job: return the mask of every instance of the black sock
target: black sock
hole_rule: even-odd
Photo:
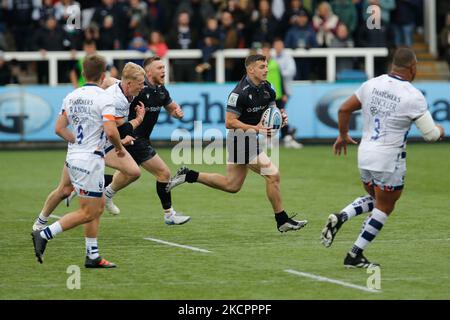
[[[199,176],[199,172],[193,171],[194,170],[189,170],[187,174],[186,175],[186,182],[190,183],[194,183],[197,182],[198,176]]]
[[[285,211],[283,210],[282,212],[278,213],[275,214],[275,218],[278,225],[284,224],[288,219],[288,217]]]
[[[106,187],[111,184],[111,183],[113,179],[113,175],[105,174],[104,177],[104,182],[105,180],[104,186]]]
[[[166,187],[168,184],[169,183],[161,182],[157,181],[156,184],[157,193],[160,199],[162,207],[166,210],[171,208],[172,207],[171,194],[170,192],[166,192]]]
[[[282,127],[280,131],[281,131],[280,138],[283,139],[287,134],[288,136],[288,128],[289,128],[287,124],[286,126]]]

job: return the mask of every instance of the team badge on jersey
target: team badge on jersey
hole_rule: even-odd
[[[228,104],[230,106],[236,107],[237,103],[237,102],[239,95],[235,93],[231,93],[228,99],[227,105]]]

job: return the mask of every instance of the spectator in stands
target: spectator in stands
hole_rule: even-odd
[[[165,6],[164,8],[164,3],[167,5],[167,2],[162,2],[157,0],[146,0],[147,6],[147,23],[151,30],[157,30],[162,33],[165,34],[170,27],[168,22],[171,21],[167,16]]]
[[[130,15],[129,30],[130,34],[134,35],[137,33],[141,35],[146,38],[150,35],[150,27],[147,22],[148,22],[147,11],[147,7],[146,3],[139,0],[129,0],[130,7],[129,8],[129,17]]]
[[[168,49],[167,45],[163,37],[159,31],[152,31],[149,38],[148,45],[148,50],[152,52],[153,54],[158,56],[162,58],[167,54],[168,50]]]
[[[195,30],[195,34],[200,34],[204,27],[205,22],[207,18],[215,15],[215,12],[209,0],[182,0],[178,6],[175,12],[176,16],[182,12],[186,12],[189,14],[191,23],[190,24],[192,30]]]
[[[32,14],[33,21],[35,21],[38,26],[41,27],[45,27],[46,22],[49,17],[54,17],[58,22],[61,18],[61,14],[57,9],[56,5],[54,5],[53,0],[44,0],[41,6],[39,7],[35,7]]]
[[[96,47],[100,40],[100,32],[99,28],[97,24],[93,22],[92,21],[84,31],[83,36],[80,40],[79,44],[76,46],[76,50],[83,49],[84,42],[91,41],[95,42]]]
[[[373,13],[373,12],[367,10],[369,6],[375,5],[379,7],[381,10],[381,20],[382,24],[385,24],[389,29],[390,25],[390,21],[391,11],[395,9],[396,5],[395,0],[363,0],[363,9],[364,23],[366,22],[370,15],[374,14]]]
[[[275,38],[273,43],[273,47],[275,51],[275,55],[273,57],[280,67],[281,74],[282,74],[285,91],[288,98],[292,93],[292,82],[295,77],[297,72],[296,67],[295,61],[290,53],[286,52],[284,43],[281,38]]]
[[[113,25],[108,32],[114,32],[114,37],[118,40],[118,44],[117,49],[122,49],[128,46],[130,38],[129,29],[128,30],[129,22],[128,7],[126,2],[116,2],[116,0],[102,0],[102,5],[96,8],[92,18],[92,22],[94,22],[100,27],[104,25],[105,19],[108,16],[112,17]],[[99,43],[99,50],[105,50],[100,48],[100,46],[106,45],[110,48],[110,38],[105,41],[100,41],[103,43]],[[100,32],[100,38],[106,35]]]
[[[130,42],[129,47],[128,45],[128,50],[134,50],[143,53],[147,52],[147,46],[148,46],[144,38],[138,33],[136,33]],[[134,59],[130,61],[138,65],[143,65],[143,59]]]
[[[198,35],[195,30],[190,27],[190,18],[188,12],[184,11],[179,13],[176,24],[170,34],[168,41],[170,49],[194,49],[198,48]],[[194,67],[197,64],[196,60],[188,59],[172,59],[173,75],[173,79],[177,82],[194,82],[196,79]]]
[[[303,5],[303,1],[299,0],[292,0],[289,2],[289,6],[286,10],[281,20],[281,24],[280,26],[282,34],[285,35],[289,29],[297,24],[297,17],[301,14],[303,15],[305,12],[309,19],[310,17],[311,19],[311,14],[305,9]]]
[[[265,56],[267,61],[268,67],[267,81],[270,83],[276,94],[275,99],[276,104],[279,109],[284,109],[285,105],[287,101],[287,95],[285,89],[280,67],[276,60],[272,59],[271,52],[271,44],[266,42],[262,44],[262,48],[261,53]]]
[[[5,13],[5,9],[0,4],[0,51],[6,50],[7,49],[6,36],[5,38],[6,24]]]
[[[296,74],[296,66],[295,61],[291,55],[287,53],[284,49],[284,44],[282,38],[275,38],[273,45],[275,52],[273,59],[278,63],[279,69],[281,73],[284,96],[281,100],[277,102],[278,108],[285,108],[288,100],[292,93],[291,83],[294,78]],[[297,142],[295,138],[296,129],[288,124],[281,129],[281,138],[285,147],[289,148],[293,148],[300,149],[303,145]]]
[[[102,26],[105,17],[108,16],[114,16],[116,12],[115,1],[116,0],[102,0],[102,4],[100,6],[96,7],[92,18],[92,22],[96,23],[98,26]]]
[[[381,10],[376,10],[374,13],[374,19],[380,19],[380,28],[376,28],[370,27],[365,23],[361,25],[357,34],[357,42],[360,47],[381,47],[388,48],[393,47],[389,41],[389,30],[386,22],[381,19]],[[375,76],[381,75],[387,72],[387,58],[380,58],[375,59]]]
[[[350,48],[354,47],[354,43],[353,40],[350,35],[349,31],[347,27],[344,23],[339,23],[336,32],[336,36],[332,39],[330,43],[330,47],[337,48]]]
[[[4,54],[3,51],[0,51],[0,86],[2,86],[10,84],[17,84],[19,83],[18,79],[17,74],[14,73],[12,64],[8,63],[4,58]]]
[[[446,25],[441,31],[439,36],[440,38],[440,44],[444,50],[444,55],[450,69],[450,13],[447,13],[446,21]]]
[[[94,9],[100,6],[101,6],[101,4],[102,0],[78,0],[79,3],[82,10],[87,9]]]
[[[128,49],[129,50],[135,50],[144,53],[147,51],[147,44],[143,37],[138,33],[137,32],[130,42]],[[134,62],[137,64],[139,63]],[[141,64],[138,65],[142,65],[142,62]]]
[[[227,11],[223,11],[220,18],[221,24],[220,29],[221,35],[221,39],[223,39],[222,47],[225,49],[233,49],[238,47],[239,41],[239,35],[238,31],[235,27],[233,17],[231,13]],[[231,81],[237,77],[234,77],[236,61],[233,59],[225,59],[225,81]],[[238,77],[240,75],[235,75]]]
[[[226,4],[226,9],[220,12],[227,11],[231,13],[235,28],[238,33],[239,40],[236,48],[247,48],[245,37],[244,36],[246,33],[248,21],[250,21],[251,13],[253,9],[251,6],[253,4],[248,1],[230,0]]]
[[[65,49],[63,44],[65,37],[63,30],[59,27],[55,18],[53,17],[49,17],[44,28],[40,28],[35,34],[34,41],[34,50],[39,50],[42,56],[46,56],[47,51],[61,51]],[[41,84],[47,84],[49,79],[48,78],[48,61],[40,61],[37,63],[38,83]]]
[[[309,22],[309,18],[306,11],[300,11],[295,18],[296,24],[291,27],[288,31],[285,38],[285,46],[292,49],[302,48],[303,49],[307,49],[317,47],[316,35],[314,30]],[[309,80],[310,72],[312,63],[310,58],[301,58],[296,60],[297,72],[297,80]]]
[[[270,4],[268,0],[260,0],[258,10],[254,12],[251,21],[250,27],[248,28],[247,43],[250,47],[257,48],[261,47],[262,43],[267,42],[273,42],[274,37],[278,35],[278,22],[271,12]]]
[[[295,24],[290,27],[286,34],[285,39],[285,46],[293,49],[300,48],[304,48],[309,49],[317,46],[316,38],[316,34],[314,30],[309,22],[309,18],[306,11],[301,11],[293,17]]]
[[[98,50],[111,50],[120,49],[120,44],[119,37],[116,32],[117,29],[114,26],[114,20],[113,16],[109,15],[105,16],[99,32],[100,34],[100,38],[98,44]]]
[[[70,17],[74,17],[74,15],[79,14],[80,14],[81,10],[80,5],[77,1],[71,0],[62,0],[61,2],[57,2],[54,6],[57,12],[56,11],[57,18],[60,24],[61,25],[65,28],[73,26],[72,24],[67,24],[67,20],[68,21]]]
[[[80,59],[72,61],[72,68],[70,71],[70,81],[75,88],[81,87],[86,83],[85,79],[83,75],[83,63],[86,56],[97,53],[96,43],[92,40],[87,40],[83,43],[83,47],[84,55]],[[113,78],[118,78],[118,71],[114,65],[112,60],[107,60],[107,70],[108,76],[115,77]]]
[[[217,19],[213,17],[209,17],[207,21],[206,27],[203,33],[202,41],[200,45],[202,52],[202,63],[196,66],[195,71],[199,74],[203,74],[203,80],[207,82],[214,82],[214,69],[212,66],[212,56],[214,52],[222,48],[221,46],[223,42],[223,35],[220,31]]]
[[[381,19],[381,14],[382,10],[374,10],[373,15],[374,21],[380,19],[380,28],[374,28],[366,23],[365,22],[361,25],[357,34],[357,42],[360,47],[390,47],[388,40],[388,34],[389,32],[387,22]]]
[[[350,48],[354,47],[354,42],[350,35],[346,25],[342,23],[340,23],[337,28],[336,35],[330,42],[330,47],[335,48]],[[344,70],[352,70],[354,63],[354,59],[350,57],[338,57],[336,60],[336,74]]]
[[[333,12],[329,3],[327,2],[321,2],[318,6],[315,14],[313,18],[313,27],[316,32],[316,41],[320,47],[329,47],[331,42],[335,36],[338,24],[339,24],[339,18]]]
[[[358,23],[358,19],[357,12],[354,2],[354,0],[331,0],[331,4],[333,12],[338,16],[340,23],[345,24],[350,35],[352,35],[356,29]]]
[[[413,39],[413,35],[415,26],[416,16],[419,4],[419,0],[396,0],[396,8],[393,13],[393,24],[395,32],[395,43],[396,47],[405,46],[412,47]]]
[[[9,20],[12,27],[12,32],[14,36],[15,43],[15,47],[17,51],[31,51],[33,48],[33,27],[31,23],[32,19],[33,5],[33,0],[16,0],[12,1],[6,1],[7,8],[9,11],[7,14],[7,19]]]
[[[1,30],[0,33],[0,50],[2,51],[8,48],[7,47],[7,46],[5,37],[3,32]]]
[[[56,15],[55,17],[65,34],[64,47],[68,49],[75,49],[79,44],[81,36],[82,38],[81,24],[81,10],[80,5],[77,1],[71,0],[62,0],[61,2],[57,2],[54,6],[56,10]],[[80,23],[78,26],[77,23]]]

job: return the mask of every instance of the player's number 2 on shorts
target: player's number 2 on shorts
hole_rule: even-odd
[[[379,118],[375,118],[374,120],[375,124],[374,130],[374,134],[371,138],[371,140],[377,140],[379,138],[380,130],[381,125],[380,120]]]
[[[83,133],[83,129],[82,125],[79,125],[77,128],[77,143],[80,144],[81,144],[84,137]]]

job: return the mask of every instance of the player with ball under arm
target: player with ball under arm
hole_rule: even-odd
[[[277,224],[277,229],[281,232],[300,229],[307,224],[306,220],[298,221],[288,217],[283,207],[280,186],[280,176],[278,168],[273,164],[268,156],[260,148],[258,134],[272,136],[276,131],[271,127],[264,127],[261,121],[263,113],[269,108],[276,108],[274,91],[266,80],[268,69],[265,56],[258,54],[247,56],[245,62],[246,74],[234,89],[228,97],[226,117],[226,127],[229,131],[227,137],[228,162],[226,175],[193,171],[185,167],[180,168],[176,174],[170,180],[165,191],[169,191],[184,182],[192,183],[197,182],[226,192],[237,193],[243,185],[249,169],[262,176],[266,182],[266,193],[274,211]],[[282,114],[283,125],[287,124],[287,114]]]

